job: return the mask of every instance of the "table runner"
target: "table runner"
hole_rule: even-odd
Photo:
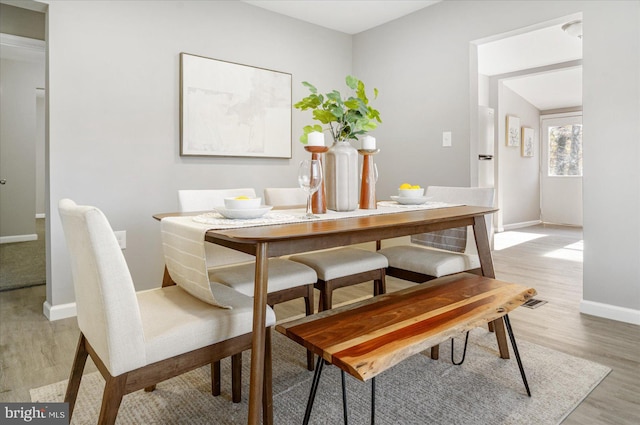
[[[217,230],[268,225],[331,220],[335,220],[345,218],[352,218],[393,213],[460,206],[462,204],[455,204],[440,202],[427,202],[423,204],[415,205],[406,205],[400,204],[394,201],[379,201],[377,209],[357,209],[353,211],[343,212],[339,212],[328,210],[326,214],[320,214],[314,219],[304,219],[305,209],[295,209],[271,211],[259,218],[251,219],[228,219],[218,212],[209,212],[195,216],[183,217],[185,222],[192,221],[203,224],[209,225],[208,230]]]
[[[166,267],[173,281],[192,295],[208,303],[225,308],[229,308],[217,300],[215,296],[215,287],[218,283],[210,282],[207,270],[205,248],[205,233],[209,230],[214,230],[282,224],[311,221],[333,220],[410,211],[458,206],[458,204],[449,204],[441,202],[429,202],[419,205],[402,205],[392,201],[380,201],[376,210],[358,210],[347,212],[341,212],[329,211],[312,220],[301,218],[306,212],[302,209],[272,211],[257,219],[227,219],[216,212],[202,214],[195,216],[167,217],[161,220],[161,234]]]

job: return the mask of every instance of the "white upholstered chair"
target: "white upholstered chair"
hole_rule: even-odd
[[[95,207],[76,205],[72,200],[64,199],[58,205],[70,257],[76,300],[78,325],[81,331],[64,401],[69,403],[69,415],[72,415],[87,357],[91,357],[106,381],[98,424],[114,424],[123,395],[125,395],[205,365],[219,359],[251,348],[253,317],[253,299],[222,285],[213,283],[212,288],[218,300],[234,308],[224,309],[208,304],[192,296],[178,286],[136,292],[129,270],[112,229],[103,213]],[[266,324],[268,328],[275,324],[275,314],[268,307]],[[265,376],[270,376],[270,363],[265,362]],[[265,399],[265,407],[272,402]]]
[[[269,259],[268,274],[268,286],[267,303],[272,307],[276,304],[299,298],[304,298],[306,316],[314,313],[314,299],[313,286],[317,279],[316,273],[313,269],[296,262],[276,258]],[[207,243],[205,247],[210,281],[224,284],[243,294],[253,297],[254,291],[255,269],[255,257],[218,245]],[[241,188],[237,189],[203,190],[178,190],[179,212],[207,211],[217,207],[224,206],[224,198],[241,196],[256,197],[255,189],[249,188]],[[234,402],[241,402],[241,366],[242,356],[239,354],[232,356],[232,397]],[[214,383],[214,395],[219,394],[220,370],[219,362],[215,362],[212,366],[212,372]],[[307,370],[314,370],[314,361],[313,352],[307,351]]]
[[[386,256],[389,262],[388,275],[420,283],[443,276],[465,271],[480,273],[480,261],[478,256],[472,226],[464,228],[451,229],[411,236],[411,245],[403,245],[384,248],[378,251],[382,255]],[[429,186],[424,195],[432,201],[488,207],[492,207],[494,199],[494,188],[476,188]],[[491,239],[491,215],[485,215],[490,241]]]
[[[320,292],[319,311],[330,309],[332,305],[332,296],[335,289],[370,281],[374,282],[373,292],[375,296],[386,292],[385,270],[388,265],[387,258],[378,253],[356,248],[337,248],[290,256],[290,260],[302,263],[310,267],[316,271],[318,278],[315,286]],[[298,188],[264,188],[265,202],[270,205],[279,206],[293,206],[302,204],[306,206],[306,195]]]

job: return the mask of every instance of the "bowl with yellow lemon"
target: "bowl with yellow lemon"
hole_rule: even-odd
[[[258,209],[261,205],[261,198],[252,198],[245,196],[239,196],[237,197],[225,198],[224,200],[225,208],[233,210],[246,209]]]
[[[424,196],[424,188],[422,188],[418,185],[414,185],[407,183],[403,183],[398,190],[398,196],[403,197],[416,198]]]
[[[415,205],[422,204],[426,202],[428,198],[424,197],[424,188],[422,188],[418,185],[414,185],[407,183],[403,183],[398,190],[399,196],[391,196],[392,200],[400,204],[407,205]]]

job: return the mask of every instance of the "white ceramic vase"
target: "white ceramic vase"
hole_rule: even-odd
[[[352,211],[358,208],[358,152],[348,141],[340,140],[334,143],[329,149],[325,155],[325,183],[327,203],[327,208],[336,211]]]

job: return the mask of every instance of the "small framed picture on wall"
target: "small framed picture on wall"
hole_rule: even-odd
[[[521,145],[520,121],[519,117],[507,115],[506,120],[506,146],[511,146],[516,147]]]
[[[522,127],[522,136],[521,155],[524,157],[533,157],[534,139],[534,129],[527,127]]]

